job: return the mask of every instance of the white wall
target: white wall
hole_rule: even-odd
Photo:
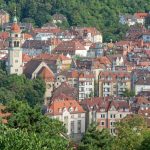
[[[135,94],[137,94],[142,91],[150,91],[150,85],[135,85]]]

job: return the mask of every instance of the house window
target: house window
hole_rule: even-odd
[[[74,121],[71,121],[71,126],[70,124],[71,129],[71,133],[74,133]]]
[[[117,116],[114,114],[110,114],[110,118],[115,118]]]
[[[15,63],[18,63],[18,60],[15,60]]]
[[[115,129],[113,128],[110,129],[111,134],[115,134]]]
[[[101,118],[105,118],[105,114],[101,114]]]
[[[78,127],[78,133],[81,133],[81,120],[78,120],[77,129]]]
[[[122,114],[120,114],[120,118],[122,118]]]
[[[81,114],[78,114],[78,118],[81,118]]]
[[[112,126],[115,126],[115,122],[110,122],[111,127]]]
[[[15,69],[15,72],[18,72],[18,69]]]
[[[104,126],[105,124],[105,122],[101,122],[101,126]]]
[[[10,40],[9,45],[9,47],[12,47],[12,42]]]

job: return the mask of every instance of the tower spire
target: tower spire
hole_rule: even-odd
[[[15,7],[14,14],[15,14],[13,19],[13,23],[17,23],[17,19],[16,12],[16,5]]]

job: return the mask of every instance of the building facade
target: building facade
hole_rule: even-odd
[[[122,96],[123,93],[126,89],[131,90],[131,80],[130,73],[128,72],[110,71],[102,71],[101,73],[100,71],[99,78],[99,96],[105,96],[103,97],[110,96]]]
[[[80,106],[76,100],[62,100],[60,101],[55,101],[48,107],[47,114],[48,117],[57,119],[61,121],[65,125],[67,132],[68,135],[73,138],[80,138],[85,131],[85,112],[81,106]]]

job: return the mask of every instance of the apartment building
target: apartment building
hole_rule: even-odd
[[[101,71],[99,74],[99,96],[104,96],[102,97],[111,96],[121,96],[126,89],[131,90],[131,80],[130,73],[125,71],[119,72],[121,71]]]
[[[55,101],[49,106],[47,110],[47,114],[46,114],[48,117],[57,119],[61,121],[62,121],[66,128],[67,132],[67,134],[71,137],[76,139],[81,137],[82,135],[85,131],[85,111],[83,109],[76,100],[62,100],[60,101]]]
[[[128,103],[124,100],[120,100],[120,99],[116,97],[115,100],[110,97],[105,98],[101,97],[97,97],[89,99],[88,99],[82,102],[81,103],[81,104],[86,111],[86,128],[93,122],[97,122],[98,124],[98,128],[100,129],[107,128],[109,129],[111,134],[115,134],[115,126],[116,122],[118,122],[123,118],[127,116],[129,114],[131,114]]]
[[[84,100],[86,98],[93,97],[94,95],[94,74],[93,74],[89,72],[83,72],[85,73],[80,73],[78,80],[79,97],[79,100]]]

